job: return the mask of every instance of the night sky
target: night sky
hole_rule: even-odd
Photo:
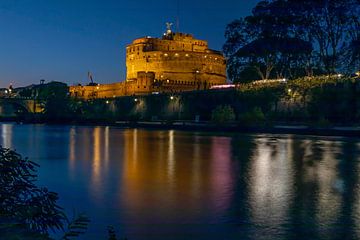
[[[40,79],[60,81],[70,84],[78,83],[87,84],[87,71],[92,71],[96,82],[108,83],[125,80],[125,46],[136,38],[149,35],[155,37],[160,37],[165,30],[165,21],[175,22],[177,11],[177,0],[162,1],[126,0],[0,0],[0,87],[6,87],[11,83],[16,87],[39,83]],[[224,42],[224,32],[226,24],[235,19],[250,13],[257,0],[180,0],[179,14],[180,20],[180,32],[193,33],[196,38],[209,41],[210,48],[220,50]]]

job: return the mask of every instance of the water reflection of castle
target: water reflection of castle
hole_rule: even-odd
[[[192,230],[179,227],[178,222],[195,222],[200,219],[205,224],[197,226],[202,235],[208,230],[207,226],[222,219],[239,224],[225,232],[217,231],[230,239],[260,239],[267,234],[270,239],[293,239],[294,233],[305,234],[311,239],[329,239],[328,236],[335,235],[337,240],[342,236],[356,236],[360,236],[360,193],[359,174],[360,170],[359,157],[360,146],[358,141],[309,137],[278,136],[274,137],[263,135],[249,136],[215,136],[204,134],[169,131],[119,130],[99,127],[93,128],[81,128],[73,127],[69,132],[70,175],[75,178],[77,171],[86,169],[89,173],[89,190],[91,198],[101,206],[111,198],[114,208],[121,209],[121,216],[129,222],[136,223],[136,233],[141,232],[156,234],[158,230],[154,228],[149,229],[147,224],[164,224],[169,231],[185,234]],[[135,228],[124,223],[125,228]],[[334,226],[337,226],[337,231],[333,232]]]
[[[169,26],[162,38],[145,37],[134,40],[131,44],[126,47],[126,62],[127,72],[126,81],[117,83],[86,86],[74,86],[70,87],[70,92],[72,96],[83,98],[109,98],[130,95],[148,94],[154,92],[171,92],[208,89],[212,86],[226,84],[226,62],[221,52],[208,49],[208,41],[199,40],[195,39],[192,35],[183,33],[173,33]]]

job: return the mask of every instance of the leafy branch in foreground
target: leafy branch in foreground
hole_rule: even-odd
[[[70,240],[78,237],[86,232],[90,219],[84,214],[78,214],[70,221],[65,214],[62,208],[57,205],[58,194],[50,191],[46,188],[41,188],[35,185],[37,178],[36,169],[39,165],[31,161],[12,150],[0,146],[0,233],[1,239],[47,240],[51,240],[49,233],[50,230],[55,231],[60,230],[65,232],[60,240]],[[109,239],[117,240],[114,228],[110,226],[108,230]]]
[[[68,229],[67,231],[61,239],[64,240],[69,240],[73,238],[75,238],[82,234],[84,234],[88,227],[88,225],[90,221],[88,217],[84,214],[80,214],[70,222],[68,224]]]
[[[58,197],[57,193],[52,192],[45,188],[40,188],[35,185],[37,179],[36,170],[37,164],[25,158],[25,159],[19,154],[12,150],[0,147],[0,216],[6,216],[13,219],[18,222],[27,226],[33,231],[45,234],[50,230],[58,230],[63,229],[63,222],[67,219],[61,207],[56,204]]]
[[[69,231],[64,235],[67,236],[83,233],[87,226],[88,220],[84,215],[80,215],[71,222],[69,222],[62,208],[57,204],[58,194],[50,191],[46,188],[41,188],[35,185],[37,178],[36,169],[39,165],[31,161],[12,150],[0,147],[0,231],[2,236],[6,235],[12,238],[19,239],[50,239],[48,235],[49,231],[64,230],[64,225],[68,224]]]

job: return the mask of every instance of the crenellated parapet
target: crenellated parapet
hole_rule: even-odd
[[[173,33],[164,35],[163,39],[147,37],[134,40],[133,43],[127,46],[126,56],[127,76],[128,81],[136,78],[138,72],[155,72],[155,79],[162,80],[180,81],[195,85],[205,83],[210,86],[226,83],[226,62],[221,52],[208,49],[208,44],[206,41],[194,39],[192,35],[180,33]]]

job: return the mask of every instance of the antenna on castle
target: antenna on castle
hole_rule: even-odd
[[[176,32],[179,32],[179,23],[180,25],[179,21],[180,9],[179,11],[180,5],[180,0],[177,0],[177,9],[176,24]]]

